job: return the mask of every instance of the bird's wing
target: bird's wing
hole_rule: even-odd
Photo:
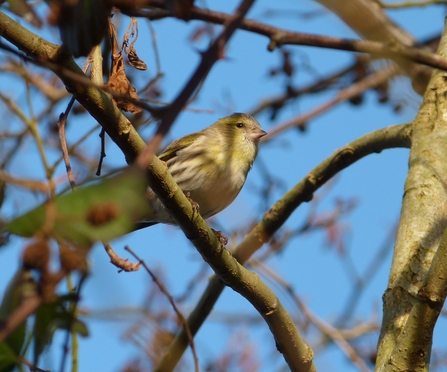
[[[175,157],[178,151],[182,150],[188,147],[192,144],[199,138],[205,135],[201,132],[193,133],[185,136],[171,143],[164,151],[159,157],[160,160],[166,162]]]

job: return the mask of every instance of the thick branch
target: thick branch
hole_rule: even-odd
[[[223,281],[248,299],[264,318],[269,326],[275,338],[278,349],[284,356],[291,369],[295,371],[313,371],[313,352],[302,340],[292,320],[272,291],[253,273],[240,266],[227,250],[223,248],[215,236],[175,183],[163,163],[154,156],[147,172],[150,185],[180,226],[202,255]],[[4,14],[0,12],[0,34],[33,58],[43,60],[50,69],[57,74],[72,91],[76,98],[100,123],[129,159],[133,159],[144,148],[144,143],[131,125],[113,103],[109,96],[96,87],[82,84],[78,80],[72,79],[73,73],[86,79],[71,57],[64,55],[58,47],[36,36],[12,20]],[[232,19],[228,21],[227,26],[202,60],[201,70],[197,69],[195,74],[180,95],[172,111],[164,119],[158,131],[166,131],[186,101],[218,58],[220,52],[254,0],[244,0]],[[141,154],[139,159],[146,158],[147,151]]]
[[[412,366],[422,366],[425,368],[427,359],[426,350],[430,351],[434,328],[439,315],[443,307],[447,293],[447,229],[445,229],[440,244],[433,260],[425,282],[418,294],[417,300],[404,327],[393,352],[392,358],[390,358],[390,365],[394,366],[395,370],[406,371]]]
[[[313,360],[313,354],[308,345],[303,342],[291,318],[273,292],[260,280],[258,276],[241,266],[228,250],[222,247],[218,239],[173,180],[166,167],[158,158],[154,157],[149,167],[148,177],[151,187],[188,238],[192,242],[203,258],[211,267],[223,282],[246,298],[262,316],[268,325],[275,339],[278,350],[282,353],[292,371],[314,371]],[[163,371],[169,370],[164,365]],[[194,334],[194,327],[190,331]]]
[[[274,233],[279,230],[292,213],[304,202],[311,200],[314,193],[325,183],[339,172],[367,155],[380,152],[385,149],[396,148],[409,148],[411,142],[412,124],[405,124],[381,129],[372,133],[368,134],[338,150],[314,169],[281,199],[273,205],[269,212],[263,218],[249,233],[234,251],[233,256],[242,264],[246,262],[263,244],[271,239]],[[199,302],[188,318],[188,324],[191,332],[194,336],[209,314],[224,288],[222,281],[217,277],[213,277],[209,283]],[[156,371],[172,370],[180,359],[188,344],[188,338],[183,328],[178,334],[168,349],[157,367]]]
[[[413,136],[409,162],[409,171],[405,186],[405,190],[388,286],[383,298],[384,304],[384,315],[378,349],[377,370],[384,371],[428,371],[431,349],[432,331],[436,317],[431,314],[420,312],[421,307],[419,294],[427,280],[428,274],[441,239],[447,226],[447,176],[447,103],[445,99],[447,92],[446,80],[447,74],[439,70],[435,70],[426,92],[418,114],[414,122]],[[447,29],[445,29],[438,51],[442,57],[447,56]],[[393,363],[398,359],[404,363],[397,365]],[[419,337],[424,331],[424,338]],[[402,340],[408,343],[402,345]],[[414,352],[416,346],[418,353]]]

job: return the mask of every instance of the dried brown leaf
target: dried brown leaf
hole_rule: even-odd
[[[128,50],[128,52],[127,52],[129,64],[133,67],[140,70],[147,70],[147,66],[145,62],[139,58],[134,47],[132,45]]]
[[[111,40],[112,50],[112,57],[111,70],[107,87],[112,91],[119,94],[119,96],[115,95],[114,100],[119,108],[125,111],[135,114],[139,113],[143,110],[138,106],[129,101],[129,99],[134,100],[139,100],[135,87],[130,84],[125,71],[124,62],[122,55],[122,52],[117,45],[117,37],[116,30],[112,23],[109,20],[109,35]],[[128,31],[126,31],[125,40],[128,38]]]
[[[136,50],[134,45],[138,39],[138,23],[134,17],[131,17],[131,21],[127,29],[123,38],[123,50],[128,56],[128,60],[130,65],[135,68],[141,70],[147,70],[147,66],[145,62],[138,57]],[[134,39],[129,45],[129,39],[134,37]]]

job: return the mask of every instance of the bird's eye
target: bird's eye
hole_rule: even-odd
[[[244,126],[244,124],[242,123],[237,123],[236,126],[238,128],[243,128]]]

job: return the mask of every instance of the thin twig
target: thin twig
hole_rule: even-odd
[[[39,58],[34,59],[14,49],[0,41],[0,49],[3,49],[27,62],[31,63],[37,66],[48,68],[57,74],[62,80],[66,79],[70,80],[70,84],[79,83],[87,87],[93,87],[105,91],[115,99],[125,99],[134,104],[146,110],[156,116],[162,112],[164,108],[152,106],[142,101],[134,99],[113,90],[108,90],[104,84],[97,84],[87,77],[76,72],[71,69],[65,67],[61,64],[51,60],[47,60],[39,55]],[[56,48],[60,48],[59,47],[46,42]],[[0,12],[0,16],[7,16]],[[29,33],[32,34],[29,30],[25,30]],[[53,52],[57,53],[56,50]]]
[[[389,229],[384,242],[374,255],[367,267],[362,270],[362,277],[353,282],[353,287],[351,288],[351,292],[347,299],[340,317],[334,322],[338,326],[342,326],[350,319],[360,299],[360,295],[365,288],[367,284],[371,282],[374,276],[378,271],[380,267],[384,262],[386,257],[389,255],[394,243],[397,229],[397,223],[393,223]]]
[[[248,112],[250,115],[255,116],[259,114],[268,108],[273,109],[282,107],[289,101],[296,98],[304,96],[306,94],[310,94],[319,93],[330,88],[331,87],[340,80],[347,75],[352,73],[360,64],[366,64],[366,58],[363,58],[364,61],[357,60],[356,62],[333,73],[327,76],[302,87],[287,87],[286,92],[277,96],[268,99],[264,99]]]
[[[24,179],[17,178],[10,175],[6,172],[0,169],[0,180],[21,187],[26,188],[30,190],[39,192],[48,193],[51,191],[51,186],[46,182],[32,180]]]
[[[412,1],[406,1],[398,3],[386,3],[382,1],[378,0],[375,0],[382,8],[387,9],[398,9],[416,7],[423,7],[431,5],[447,5],[447,1],[445,0],[434,0]]]
[[[45,370],[38,367],[34,365],[26,359],[24,357],[20,356],[18,358],[20,362],[28,367],[30,371],[37,372],[48,372],[48,370]]]
[[[289,295],[308,320],[313,324],[325,335],[331,338],[352,362],[363,372],[370,372],[371,370],[357,352],[346,339],[342,331],[329,324],[313,313],[295,292],[292,286],[288,283],[276,272],[259,260],[250,260],[249,264],[253,265],[265,275],[269,277],[281,286]],[[371,331],[371,327],[363,327],[364,332]]]
[[[80,292],[83,284],[86,278],[86,274],[82,274],[77,287],[74,299],[72,303],[70,314],[68,321],[68,326],[66,332],[66,337],[64,342],[63,351],[60,367],[60,372],[64,371],[65,364],[69,347],[70,334],[72,330],[73,325],[76,318],[76,311],[78,303],[80,299]]]
[[[297,127],[304,129],[306,124],[313,118],[327,111],[340,103],[357,96],[366,90],[379,85],[393,76],[398,73],[398,68],[394,64],[386,68],[368,76],[356,83],[351,85],[348,87],[339,91],[335,97],[324,103],[295,118],[293,118],[270,129],[268,134],[260,140],[264,142],[269,140],[278,134],[292,127]]]
[[[7,337],[31,315],[38,309],[43,302],[43,295],[34,295],[28,297],[10,314],[6,320],[0,322],[0,343],[4,341]],[[55,285],[61,281],[65,277],[66,273],[65,270],[61,269],[53,276],[54,283]]]
[[[104,158],[107,156],[105,150],[105,129],[102,127],[99,135],[100,139],[101,146],[100,157],[98,164],[97,170],[95,174],[95,175],[99,177],[101,174],[101,169]]]
[[[59,135],[61,147],[63,158],[65,165],[68,179],[72,190],[76,190],[76,186],[71,165],[70,161],[68,148],[66,138],[66,130],[65,132],[67,118],[75,100],[74,96],[72,96],[66,109],[65,112],[60,115],[59,120],[57,124],[58,125]]]
[[[242,21],[245,15],[255,0],[243,0],[233,15],[229,16],[225,23],[222,31],[215,41],[211,45],[206,52],[203,53],[200,63],[189,80],[165,112],[155,134],[149,142],[137,161],[141,168],[145,169],[150,161],[152,156],[160,145],[164,137],[172,125],[175,119],[193,94],[203,81],[208,74],[215,62],[223,56],[224,47],[227,43]]]
[[[271,51],[280,46],[285,45],[300,45],[355,52],[367,53],[386,58],[406,58],[414,62],[427,66],[444,70],[447,70],[447,59],[443,58],[438,55],[414,47],[402,45],[390,45],[375,41],[350,39],[295,32],[286,30],[248,19],[244,19],[238,26],[240,29],[268,37],[270,41],[268,48]],[[220,24],[224,24],[231,17],[229,14],[196,7],[191,7],[189,15],[191,19],[195,19]],[[155,13],[149,12],[142,10],[135,10],[128,14],[135,16],[143,16],[153,20],[173,16],[169,12],[165,13],[161,12]],[[148,5],[165,8],[166,6],[163,0],[149,0]]]
[[[195,367],[195,371],[199,372],[199,368],[198,359],[195,348],[194,340],[191,332],[188,326],[186,319],[178,308],[173,298],[165,286],[149,268],[143,260],[129,247],[125,245],[125,249],[134,256],[145,269],[159,288],[162,293],[166,296],[177,316],[185,330],[187,335],[189,344],[193,355]]]
[[[102,241],[104,242],[102,242],[106,252],[110,259],[110,262],[115,266],[120,269],[118,272],[124,271],[127,272],[131,272],[138,271],[140,268],[140,263],[134,263],[128,262],[128,259],[124,259],[118,256],[108,242]]]

